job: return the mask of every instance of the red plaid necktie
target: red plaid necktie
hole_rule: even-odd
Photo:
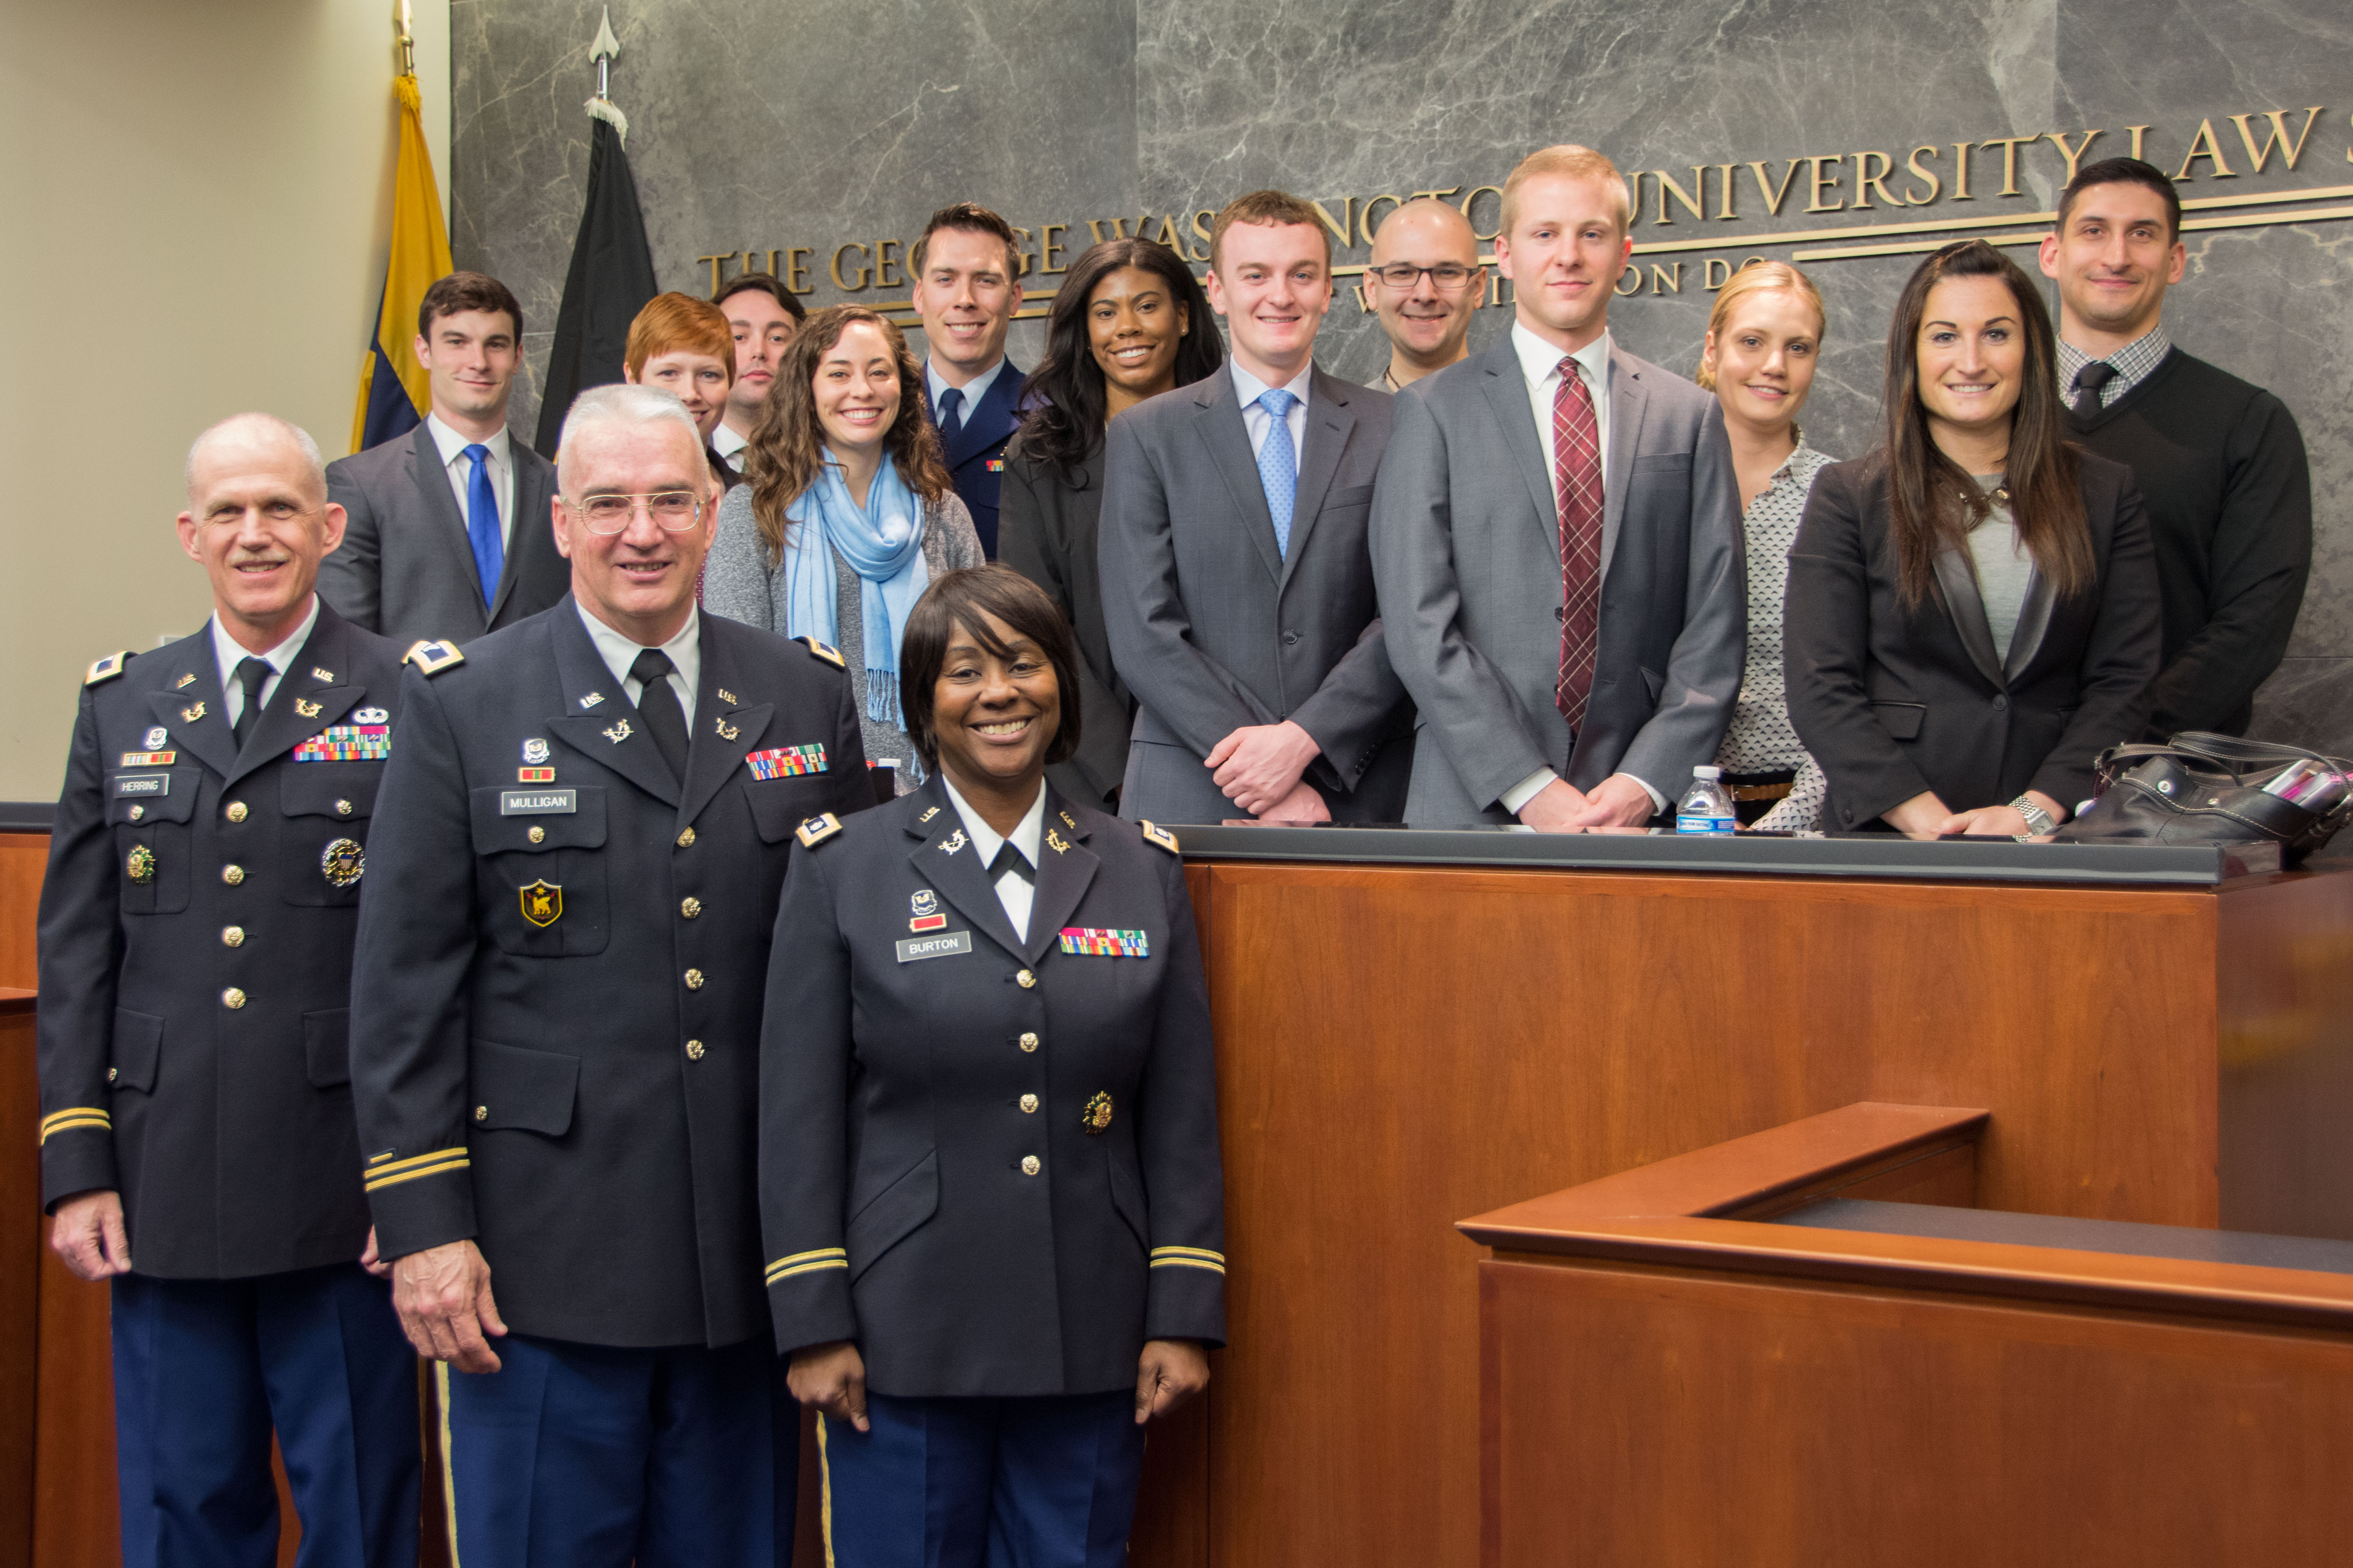
[[[1558,508],[1563,589],[1562,636],[1556,703],[1574,732],[1582,727],[1593,677],[1597,647],[1600,557],[1604,514],[1604,489],[1596,410],[1575,360],[1563,358],[1553,413],[1556,491]]]

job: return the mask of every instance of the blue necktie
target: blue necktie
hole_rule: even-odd
[[[1288,414],[1298,400],[1293,394],[1282,389],[1269,389],[1255,401],[1271,416],[1269,433],[1258,454],[1259,468],[1281,554],[1287,559],[1298,480],[1296,453],[1287,420]]]
[[[472,464],[469,489],[469,536],[480,580],[482,596],[487,609],[495,597],[503,565],[502,534],[496,494],[487,465],[489,448],[479,443],[464,447],[463,453]]]
[[[939,426],[944,444],[954,439],[962,428],[961,408],[965,395],[960,389],[950,388],[944,391],[939,400]]]

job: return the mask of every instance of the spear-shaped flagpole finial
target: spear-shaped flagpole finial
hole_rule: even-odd
[[[608,5],[604,7],[599,27],[591,47],[591,58],[596,65],[598,76],[596,94],[585,105],[590,115],[612,124],[625,142],[628,128],[627,117],[609,100],[609,63],[620,51],[620,44],[611,27]]]
[[[399,75],[409,76],[415,75],[413,29],[410,0],[396,0],[395,12],[396,38],[399,56]]]

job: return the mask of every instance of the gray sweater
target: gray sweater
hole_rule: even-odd
[[[719,510],[717,533],[703,571],[703,609],[782,635],[789,635],[786,620],[788,560],[769,566],[753,514],[750,485],[730,488]],[[897,761],[902,792],[923,777],[912,738],[895,725],[864,717],[867,698],[860,586],[857,574],[836,556],[838,647],[846,660],[870,762]],[[986,558],[965,503],[952,489],[925,506],[922,548],[927,569],[934,580],[949,570],[982,564]]]

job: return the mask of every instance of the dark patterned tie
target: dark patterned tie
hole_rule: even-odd
[[[2100,411],[2103,405],[2102,395],[2104,387],[2119,374],[2113,365],[2104,361],[2094,361],[2083,366],[2074,377],[2073,411],[2080,416],[2088,416]]]
[[[1596,410],[1575,360],[1562,359],[1554,408],[1555,474],[1562,563],[1562,638],[1555,702],[1574,732],[1582,727],[1593,677],[1597,648],[1600,554],[1604,515],[1604,489]]]
[[[273,672],[271,665],[260,658],[248,657],[240,661],[233,673],[243,692],[241,710],[233,727],[233,738],[240,752],[257,722],[262,709],[261,691]]]
[[[637,705],[648,731],[675,778],[682,783],[685,779],[689,743],[682,706],[668,677],[676,668],[667,655],[658,648],[644,648],[634,660],[630,673],[642,686]]]

